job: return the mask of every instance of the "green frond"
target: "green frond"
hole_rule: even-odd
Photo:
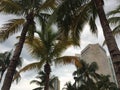
[[[61,41],[58,40],[58,43],[55,44],[52,54],[57,57],[61,55],[61,53],[67,49],[69,47],[73,45],[73,41],[71,40],[61,40],[63,41],[59,40]],[[57,43],[57,40],[56,41]]]
[[[90,28],[90,32],[91,31],[93,35],[94,33],[97,37],[98,32],[97,25],[96,27],[95,19],[94,19],[91,17],[89,21]]]
[[[113,31],[112,31],[114,36],[120,35],[120,24],[114,28]]]
[[[0,28],[0,40],[1,42],[6,40],[7,38],[15,33],[17,33],[20,29],[21,25],[24,24],[25,20],[23,19],[11,19],[13,20],[9,20],[9,22],[5,24],[4,24],[2,28]]]
[[[120,17],[116,16],[117,17],[112,17],[108,19],[108,21],[111,25],[115,25],[120,24]]]
[[[91,31],[96,33],[97,31],[96,32],[97,28],[95,22],[96,15],[95,10],[97,10],[92,8],[94,8],[93,3],[87,0],[67,0],[62,3],[57,11],[58,12],[57,15],[57,20],[56,20],[58,24],[58,28],[60,29],[60,32],[64,33],[65,36],[71,36],[71,37],[74,41],[74,43],[79,44],[80,36],[80,32],[82,32],[85,25],[89,22],[90,28],[91,26]],[[94,12],[94,16],[93,14]]]
[[[21,8],[15,1],[11,0],[1,0],[0,3],[0,12],[4,12],[10,14],[19,14],[19,12],[21,9]]]
[[[13,79],[13,83],[15,80],[18,85],[18,83],[21,79],[21,75],[19,73],[18,75],[16,79],[14,75]],[[19,71],[15,71],[15,74],[17,74],[18,72]]]
[[[44,87],[39,86],[39,87],[32,89],[35,90],[43,90]]]
[[[76,67],[80,67],[81,69],[82,66],[78,57],[74,56],[65,56],[55,59],[55,64],[68,64],[73,63]]]
[[[36,62],[29,64],[22,68],[19,72],[15,74],[14,79],[18,78],[21,72],[25,72],[30,70],[37,69],[39,70],[41,68],[45,61],[43,60],[39,61],[41,62]]]
[[[89,66],[89,70],[92,71],[97,71],[99,67],[98,66],[96,62],[92,62]]]
[[[22,72],[23,72],[34,69],[40,69],[42,66],[44,62],[44,60],[43,60],[39,62],[36,62],[29,64],[21,69],[19,72],[19,73]]]
[[[43,43],[40,39],[40,38],[35,37],[37,38],[34,37],[32,43],[29,39],[29,36],[28,39],[26,37],[25,43],[26,47],[27,45],[28,51],[32,56],[32,57],[39,58],[45,55],[46,51],[46,49]]]
[[[35,24],[31,24],[33,25],[29,25],[27,35],[31,41],[33,40],[35,31],[36,31],[36,27]]]
[[[23,64],[23,58],[21,57],[20,56],[17,64],[17,68],[21,68]]]
[[[34,83],[40,86],[41,84],[41,82],[37,80],[33,80],[29,83],[32,84]]]
[[[116,15],[120,13],[120,5],[114,10],[110,11],[107,15],[109,18],[109,16],[113,16]]]
[[[40,6],[39,9],[39,10],[43,9],[41,10],[50,9],[55,9],[57,5],[57,4],[56,0],[47,0],[43,3],[44,4]]]

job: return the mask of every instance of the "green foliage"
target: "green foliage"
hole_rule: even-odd
[[[110,77],[109,75],[105,75],[96,73],[96,70],[98,70],[98,67],[96,62],[92,62],[91,64],[86,63],[86,62],[82,60],[80,61],[82,65],[82,66],[83,67],[79,68],[75,71],[74,72],[73,74],[75,82],[73,84],[69,83],[66,84],[66,88],[67,86],[66,90],[118,90],[117,85],[113,82],[110,81]]]
[[[112,34],[116,36],[120,34],[120,14],[119,16],[120,12],[120,4],[116,9],[109,12],[108,15],[109,16],[108,19],[109,22],[114,28],[112,32],[114,33]]]
[[[1,74],[0,78],[0,82],[1,82],[4,72],[6,71],[10,63],[10,60],[12,55],[12,51],[9,52],[7,51],[3,53],[0,53],[0,74]],[[17,68],[23,67],[22,66],[22,58],[20,56],[19,60],[20,59],[18,63],[17,64]],[[13,79],[13,82],[15,79],[17,84],[18,83],[21,77],[19,73],[18,76],[18,77]],[[15,74],[14,75],[19,72],[16,70],[15,69]]]
[[[39,86],[40,87],[38,87],[32,90],[43,90],[45,84],[46,74],[44,71],[40,71],[38,74],[38,76],[36,76],[36,80],[33,80],[29,83],[31,84],[35,83],[35,84]],[[49,82],[49,88],[53,88],[52,89],[54,88],[53,84],[56,79],[58,78],[54,76],[51,76]]]
[[[33,22],[30,26],[30,22],[28,28],[27,26],[28,31],[27,34],[31,40],[34,36],[34,32],[36,31],[36,27],[35,22],[38,22],[34,20],[34,17],[44,17],[48,15],[47,13],[40,13],[44,11],[44,12],[53,10],[55,7],[56,9],[57,2],[54,0],[44,0],[46,1],[42,0],[0,0],[0,12],[6,13],[7,14],[11,14],[16,16],[19,18],[10,20],[5,24],[3,24],[3,25],[0,29],[0,41],[2,42],[9,38],[9,36],[10,36],[16,33],[21,30],[22,30],[22,29],[27,21],[28,19],[27,17],[29,16],[30,19],[31,16],[28,15],[31,13],[33,14],[33,17],[33,18],[32,17],[34,23]],[[22,16],[23,18],[20,17]]]
[[[57,15],[56,19],[60,33],[61,33],[66,37],[71,37],[73,39],[74,43],[77,43],[78,45],[80,37],[80,33],[82,32],[85,25],[88,24],[90,25],[90,29],[92,33],[97,33],[97,28],[95,22],[96,15],[97,15],[95,6],[94,6],[93,2],[92,2],[88,0],[64,0],[60,5],[56,11],[56,13],[53,13]]]

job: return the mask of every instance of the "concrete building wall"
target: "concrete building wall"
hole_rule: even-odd
[[[111,77],[110,79],[112,79],[110,80],[115,82],[114,70],[111,70],[114,68],[112,67],[110,61],[111,63],[110,58],[109,60],[104,49],[98,44],[89,44],[86,48],[82,50],[81,55],[81,59],[85,60],[87,63],[96,62],[98,64],[99,70],[97,72],[101,74],[108,75],[112,76]]]

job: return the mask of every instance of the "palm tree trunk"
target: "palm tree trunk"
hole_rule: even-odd
[[[46,74],[45,85],[44,90],[49,90],[49,78],[51,70],[50,66],[48,62],[47,61],[44,67],[44,70]]]
[[[10,90],[11,85],[13,78],[16,68],[18,60],[20,60],[19,57],[21,53],[25,39],[27,31],[29,30],[26,28],[30,27],[28,26],[34,23],[33,18],[33,14],[31,13],[29,14],[28,14],[27,18],[26,16],[27,21],[24,25],[23,29],[21,33],[21,36],[17,45],[15,49],[14,54],[10,62],[10,64],[7,71],[4,82],[2,88],[2,90]]]
[[[103,3],[104,5],[103,0],[92,0],[95,4],[97,9],[100,20],[103,30],[103,32],[107,46],[112,60],[113,62],[114,67],[116,75],[116,76],[118,83],[119,89],[120,87],[120,52],[116,43],[115,39],[112,34],[112,32],[109,25],[108,21],[107,21],[103,7]]]

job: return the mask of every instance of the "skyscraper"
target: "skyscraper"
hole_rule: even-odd
[[[82,50],[80,58],[84,60],[88,63],[95,62],[98,64],[99,70],[97,71],[99,74],[110,75],[111,76],[110,79],[111,81],[116,82],[116,78],[115,75],[114,70],[111,59],[107,57],[109,56],[106,55],[106,51],[98,44],[88,44],[90,45],[86,46],[86,48]]]

